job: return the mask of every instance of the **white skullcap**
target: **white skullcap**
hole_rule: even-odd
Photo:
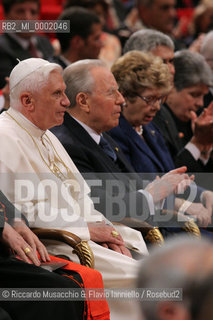
[[[48,66],[54,66],[58,68],[60,68],[60,66],[54,63],[51,63],[46,60],[39,58],[31,58],[20,61],[15,67],[14,67],[10,74],[9,81],[10,90],[11,90],[19,83],[29,75],[39,69],[43,67],[44,68]]]

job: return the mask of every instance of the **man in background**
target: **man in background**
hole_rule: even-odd
[[[97,59],[99,55],[101,49],[103,45],[101,39],[102,30],[102,26],[101,22],[99,18],[96,14],[92,12],[87,9],[79,7],[72,7],[67,9],[59,16],[59,20],[68,20],[70,23],[70,33],[57,33],[57,37],[59,41],[61,50],[61,54],[54,57],[52,61],[58,63],[64,68],[70,64],[78,60],[91,58],[92,59]]]
[[[2,88],[6,83],[5,77],[9,77],[10,73],[17,63],[17,59],[22,60],[32,57],[38,57],[42,58],[47,59],[53,55],[53,49],[51,44],[49,40],[44,36],[39,36],[34,33],[30,32],[24,32],[14,33],[5,33],[0,36],[0,88]],[[2,3],[4,14],[5,20],[27,20],[27,21],[39,19],[40,4],[40,0],[3,0]]]
[[[176,13],[175,4],[176,4],[175,0],[138,0],[137,2],[138,10],[142,25],[146,28],[151,28],[171,35],[173,30],[175,21]]]

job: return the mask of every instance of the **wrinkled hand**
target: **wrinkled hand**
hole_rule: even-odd
[[[116,244],[110,243],[102,243],[101,245],[106,248],[112,249],[112,250],[125,255],[131,258],[132,258],[132,256],[129,250],[124,246],[114,245]]]
[[[191,183],[194,179],[194,175],[189,177],[187,173],[186,175],[185,173],[187,169],[184,165],[183,167],[178,168],[170,171],[159,179],[159,178],[156,179],[145,188],[145,190],[149,192],[152,195],[154,203],[160,202],[168,196],[173,193],[182,193]]]
[[[92,241],[100,243],[104,242],[105,243],[109,243],[107,242],[113,243],[119,245],[124,245],[124,242],[120,234],[116,237],[113,236],[112,233],[113,230],[116,231],[112,226],[108,225],[103,221],[102,222],[90,223],[88,223],[89,233],[90,231],[90,237]]]
[[[188,214],[194,216],[197,220],[198,225],[202,227],[207,227],[211,222],[211,215],[210,215],[208,210],[200,203],[191,203],[187,208],[185,211]],[[181,208],[180,209],[181,211]]]
[[[11,248],[21,259],[27,263],[33,263],[38,266],[40,265],[40,262],[37,256],[37,254],[29,244],[23,238],[17,231],[7,223],[5,223],[2,235],[3,242]],[[26,254],[23,250],[27,248],[31,249],[29,250],[31,251]]]
[[[102,245],[107,248],[109,248],[115,251],[126,255],[131,257],[131,255],[129,251],[125,246],[124,242],[120,234],[116,237],[113,236],[112,233],[113,230],[116,231],[116,229],[109,225],[106,225],[105,222],[99,222],[95,223],[88,223],[88,226],[91,240]]]
[[[209,215],[209,217],[211,217],[213,212],[213,192],[207,190],[202,193],[202,202],[204,206],[208,211]]]
[[[32,249],[35,255],[37,250],[39,254],[41,259],[43,262],[50,261],[50,259],[47,251],[45,247],[38,238],[28,227],[23,221],[15,221],[13,225],[13,227],[19,235],[21,235],[25,241],[29,244]]]

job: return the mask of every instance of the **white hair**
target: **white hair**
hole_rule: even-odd
[[[158,31],[151,29],[143,29],[145,30],[140,30],[132,34],[125,44],[123,52],[125,53],[131,51],[135,50],[142,51],[150,51],[154,49],[159,46],[164,46],[169,48],[174,51],[174,44],[171,38],[167,35],[159,31]]]
[[[213,78],[212,71],[210,67],[207,63],[204,58],[201,54],[192,52],[188,50],[183,50],[175,52],[174,62],[175,72],[174,83],[175,87],[179,92],[185,88],[193,86],[200,84],[204,84],[208,86],[213,86]]]

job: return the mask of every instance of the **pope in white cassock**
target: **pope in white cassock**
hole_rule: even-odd
[[[32,58],[20,62],[12,71],[10,77],[10,108],[0,116],[1,151],[0,155],[1,189],[14,204],[21,209],[28,219],[31,227],[48,227],[67,230],[74,233],[84,240],[88,240],[95,256],[95,268],[102,273],[105,287],[125,288],[133,286],[137,273],[137,261],[131,258],[131,254],[127,248],[135,250],[143,255],[147,254],[147,248],[140,233],[126,227],[119,227],[120,236],[114,237],[112,233],[113,227],[102,214],[96,211],[88,194],[90,190],[60,142],[48,129],[63,122],[64,113],[70,102],[64,93],[65,87],[61,73],[61,67],[57,65],[38,58]],[[116,302],[117,310],[115,310],[115,304],[112,300],[109,304],[111,313],[111,319],[115,320],[129,318],[134,319],[133,311],[137,315],[136,311],[127,303],[120,304]],[[50,253],[69,255],[74,262],[75,258],[68,246],[57,243],[48,243],[47,248]],[[95,243],[104,243],[105,247]],[[113,249],[108,249],[106,244]]]

